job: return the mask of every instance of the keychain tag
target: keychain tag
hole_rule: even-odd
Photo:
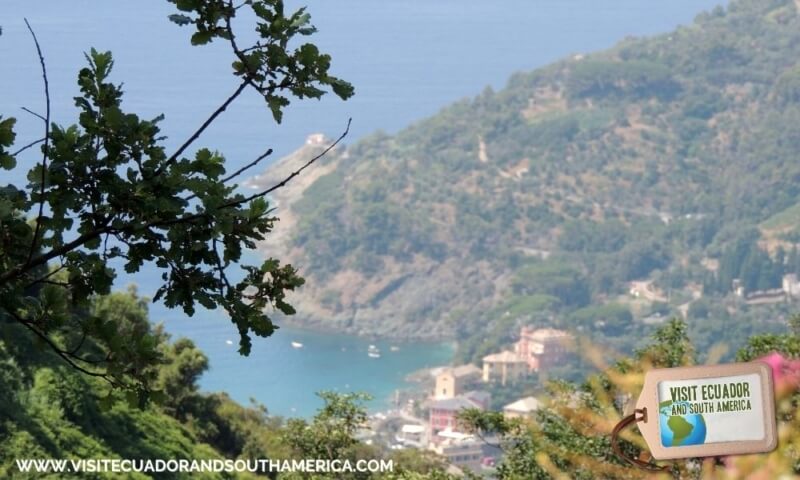
[[[773,450],[777,443],[773,380],[770,366],[760,362],[651,370],[646,375],[642,392],[637,402],[634,419],[646,442],[653,458],[659,460],[680,458],[730,455],[767,452]]]

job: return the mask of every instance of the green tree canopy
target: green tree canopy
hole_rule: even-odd
[[[32,29],[42,67],[47,105],[44,137],[38,142],[15,149],[15,118],[0,118],[0,169],[16,169],[16,157],[35,144],[41,144],[41,161],[27,173],[28,184],[0,186],[0,317],[7,317],[24,326],[76,369],[108,380],[112,385],[136,389],[145,399],[153,379],[145,367],[159,358],[152,332],[129,325],[122,327],[113,315],[100,315],[89,310],[89,299],[109,292],[116,273],[110,262],[122,260],[126,273],[137,273],[146,263],[162,270],[162,284],[154,297],[170,308],[179,307],[192,316],[198,303],[207,309],[224,308],[240,335],[240,353],[249,354],[252,336],[268,337],[275,329],[268,312],[272,309],[291,315],[295,310],[286,302],[285,293],[304,284],[294,267],[271,257],[259,265],[240,265],[243,249],[252,248],[271,231],[276,220],[265,197],[302,171],[304,167],[273,187],[247,196],[237,192],[235,178],[267,157],[271,149],[239,170],[229,174],[223,154],[205,147],[189,153],[204,131],[249,87],[259,93],[278,122],[291,98],[319,98],[330,90],[344,100],[354,94],[352,85],[328,73],[332,58],[301,38],[316,32],[305,9],[287,13],[282,0],[251,0],[236,6],[228,0],[171,0],[181,12],[170,16],[171,21],[192,28],[191,44],[200,45],[216,40],[228,42],[233,56],[233,71],[240,85],[173,153],[167,152],[159,126],[162,116],[145,120],[123,109],[121,87],[110,80],[114,62],[111,53],[92,49],[86,57],[89,64],[77,74],[81,94],[74,99],[79,111],[76,125],[62,125],[51,122],[46,62]],[[258,37],[253,45],[238,44],[233,20],[247,8]]]

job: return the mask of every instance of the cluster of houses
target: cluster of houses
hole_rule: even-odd
[[[433,392],[425,405],[428,411],[428,424],[424,426],[406,425],[403,432],[408,443],[414,445],[427,443],[427,447],[445,458],[453,465],[474,470],[492,464],[499,454],[499,450],[484,439],[480,439],[460,429],[457,416],[464,409],[488,410],[492,407],[490,394],[482,388],[491,383],[506,385],[515,383],[536,372],[541,372],[567,361],[572,352],[573,338],[568,332],[547,328],[536,329],[523,327],[520,332],[520,337],[513,349],[500,352],[484,357],[482,368],[469,364],[441,369],[436,375]],[[502,407],[503,414],[508,418],[531,418],[540,405],[536,397],[525,397]]]
[[[519,340],[514,346],[513,350],[508,350],[483,357],[483,382],[498,382],[503,385],[514,383],[534,372],[541,372],[563,363],[572,352],[573,337],[565,331],[550,328],[534,329],[522,327]]]

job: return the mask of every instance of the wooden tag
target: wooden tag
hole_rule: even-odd
[[[652,370],[646,374],[643,390],[637,402],[636,409],[646,409],[646,417],[637,423],[653,457],[658,460],[680,458],[730,455],[767,452],[773,450],[777,443],[773,379],[770,367],[762,362],[745,363]]]

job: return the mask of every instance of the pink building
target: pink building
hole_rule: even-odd
[[[530,371],[544,370],[562,364],[568,359],[572,352],[573,339],[572,335],[565,331],[549,328],[535,329],[523,326],[520,333],[520,339],[515,346],[515,351],[519,357],[525,360]]]
[[[429,419],[431,438],[435,441],[439,432],[446,431],[458,431],[458,427],[456,419],[457,413],[464,409],[471,409],[476,408],[482,410],[487,410],[490,402],[490,394],[482,391],[473,391],[451,398],[433,401],[429,405]]]

